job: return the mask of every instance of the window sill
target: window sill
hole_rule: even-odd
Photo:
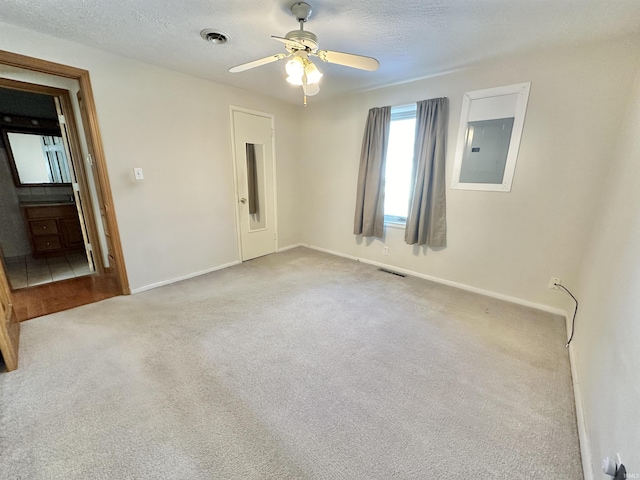
[[[391,221],[385,221],[384,226],[386,228],[391,228],[405,230],[406,228],[406,223],[395,222]]]

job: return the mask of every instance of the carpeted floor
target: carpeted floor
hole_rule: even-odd
[[[582,474],[563,318],[414,278],[402,278],[378,271],[376,267],[300,248],[258,259],[221,271],[129,297],[118,297],[23,323],[19,370],[0,374],[0,479],[582,479]]]

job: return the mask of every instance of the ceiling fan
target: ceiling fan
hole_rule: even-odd
[[[379,66],[379,62],[375,58],[347,53],[325,50],[319,50],[317,37],[313,32],[303,30],[304,24],[309,18],[312,12],[311,6],[305,2],[297,2],[291,6],[291,11],[299,23],[300,29],[288,32],[285,37],[271,36],[276,40],[283,42],[288,53],[280,53],[229,68],[229,72],[237,73],[284,59],[289,58],[286,66],[287,80],[290,84],[302,86],[304,97],[304,105],[308,104],[305,97],[316,95],[319,91],[319,80],[323,75],[311,61],[309,57],[316,57],[325,62],[374,72]]]

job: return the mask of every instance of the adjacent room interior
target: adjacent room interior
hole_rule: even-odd
[[[8,478],[448,478],[633,478],[640,475],[638,424],[640,309],[640,210],[640,26],[640,5],[634,1],[540,4],[536,2],[414,2],[401,8],[385,2],[258,2],[106,5],[65,4],[57,12],[44,2],[9,1],[0,24],[0,352],[0,476]],[[46,161],[39,174],[18,157],[29,148]]]
[[[0,104],[2,105],[4,141],[3,153],[11,155],[2,164],[3,194],[16,194],[16,202],[4,201],[4,205],[12,205],[17,208],[5,212],[2,235],[13,235],[17,238],[3,239],[3,254],[8,278],[13,290],[91,274],[92,268],[85,251],[81,226],[75,206],[71,177],[60,131],[54,97],[50,95],[0,88]],[[19,205],[24,206],[26,215],[30,224],[28,229],[23,228],[23,218]],[[34,157],[43,160],[39,163],[29,161]]]

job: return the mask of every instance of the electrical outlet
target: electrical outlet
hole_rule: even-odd
[[[558,289],[558,286],[556,285],[561,285],[561,279],[556,277],[551,277],[548,287],[550,289]]]
[[[384,247],[383,245],[382,254],[384,255],[388,255],[389,253],[389,247],[385,245]]]

